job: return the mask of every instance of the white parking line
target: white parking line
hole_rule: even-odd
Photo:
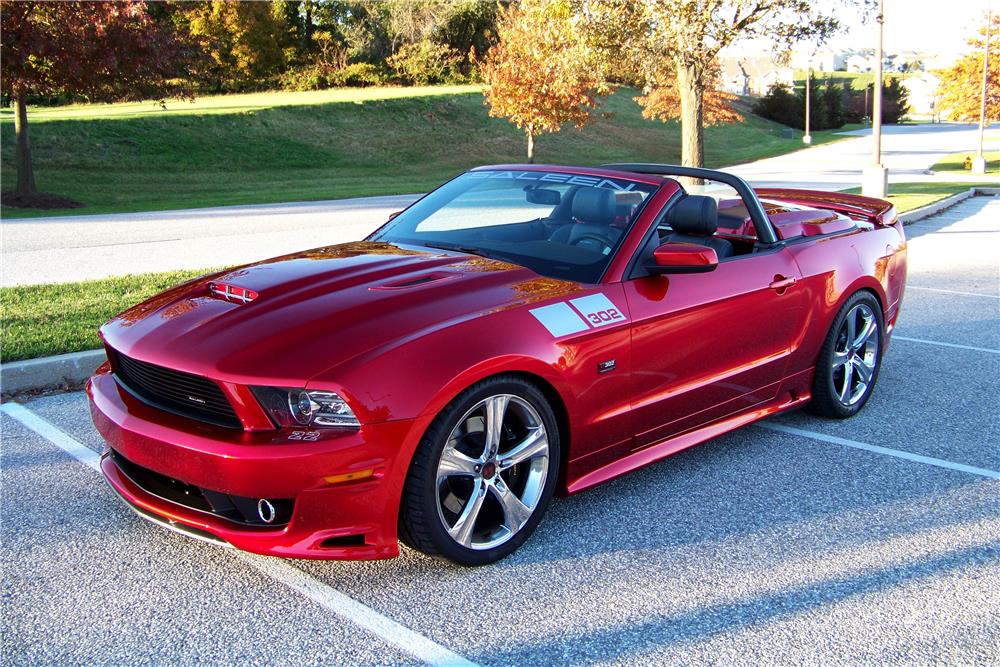
[[[10,402],[0,405],[0,409],[7,414],[93,470],[100,471],[100,455],[76,440],[61,430],[18,403]]]
[[[840,437],[769,422],[757,422],[756,426],[769,430],[808,438],[834,444],[850,447],[906,460],[981,476],[993,479],[1000,479],[1000,472],[995,471],[894,449],[847,439]]]
[[[300,570],[279,559],[235,551],[238,557],[278,582],[282,583],[334,613],[360,626],[390,643],[431,665],[471,666],[473,663],[419,634],[326,585]]]
[[[357,625],[396,647],[430,665],[476,667],[474,663],[351,598],[280,559],[264,557],[236,551],[238,557],[265,575],[283,584],[344,619]],[[98,454],[24,406],[17,403],[10,402],[0,405],[1,410],[93,470],[99,472],[100,458]]]
[[[910,285],[906,285],[906,290],[917,290],[926,291],[956,295],[987,298],[996,299],[1000,299],[1000,296],[987,294],[961,291],[942,289]]]
[[[893,335],[891,340],[899,340],[939,346],[983,352],[994,354],[1000,354],[1000,350],[990,348],[986,348],[956,344],[939,341],[906,337],[897,335]]]

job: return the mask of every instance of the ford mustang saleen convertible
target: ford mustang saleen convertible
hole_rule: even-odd
[[[760,418],[800,406],[837,419],[859,412],[872,393],[903,294],[906,272],[905,232],[889,202],[852,195],[788,189],[752,190],[743,180],[724,172],[653,164],[614,164],[596,168],[510,164],[472,169],[420,199],[363,241],[309,250],[204,277],[173,288],[117,316],[100,329],[109,359],[87,383],[94,423],[108,443],[101,466],[110,485],[141,515],[180,532],[258,553],[301,558],[372,559],[397,556],[399,539],[420,551],[470,565],[494,562],[518,548],[536,528],[553,494],[574,494]]]

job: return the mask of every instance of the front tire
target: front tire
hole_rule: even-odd
[[[881,365],[884,337],[884,322],[880,302],[869,292],[858,292],[850,297],[838,313],[823,345],[815,371],[812,400],[808,407],[814,413],[831,418],[844,419],[857,414],[869,399],[876,383]]]
[[[483,565],[505,558],[527,540],[540,521],[553,494],[559,471],[560,441],[555,416],[543,393],[531,383],[515,376],[499,376],[476,383],[449,403],[433,421],[416,451],[408,473],[402,499],[399,534],[404,543],[427,554],[441,556],[461,565]]]

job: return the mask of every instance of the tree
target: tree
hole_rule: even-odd
[[[210,80],[215,90],[238,90],[258,86],[269,77],[278,74],[286,64],[281,44],[288,36],[284,3],[240,2],[229,0],[213,0],[184,5],[179,21],[186,24],[187,31],[199,44],[202,51],[208,55],[209,64],[205,72],[199,73],[199,78]]]
[[[168,22],[153,22],[144,2],[117,2],[7,2],[0,4],[0,30],[4,34],[0,50],[0,78],[3,94],[11,98],[15,107],[17,194],[25,204],[37,193],[30,152],[27,105],[30,98],[51,95],[68,95],[92,101],[138,101],[186,94],[173,80],[182,70],[189,52],[177,38]]]
[[[984,42],[986,29],[985,24],[979,31],[980,36],[969,40],[970,52],[949,68],[934,73],[940,78],[939,91],[940,102],[938,108],[946,112],[950,120],[979,122],[981,113]],[[1000,119],[1000,15],[994,15],[992,20],[988,74],[987,78],[987,122]]]
[[[583,39],[579,17],[572,14],[568,2],[561,0],[524,0],[520,5],[500,9],[497,28],[498,41],[488,52],[480,71],[487,86],[484,95],[491,116],[506,117],[525,132],[527,140],[527,158],[530,163],[534,158],[534,140],[544,132],[557,132],[565,123],[581,127],[591,120],[591,111],[610,90],[593,61],[593,54]]]
[[[715,69],[719,52],[745,39],[764,37],[787,44],[806,38],[823,39],[839,25],[832,16],[824,15],[805,0],[644,0],[596,0],[586,5],[590,28],[598,32],[614,30],[644,75],[646,95],[639,101],[645,105],[652,104],[656,118],[680,118],[682,129],[682,165],[703,167],[704,157],[703,127],[706,123],[727,119],[728,100],[717,93]],[[676,98],[676,103],[663,103]]]

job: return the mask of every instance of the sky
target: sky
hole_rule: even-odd
[[[884,49],[892,52],[906,50],[934,52],[947,57],[957,57],[968,50],[967,40],[984,22],[989,0],[885,0]],[[866,25],[861,23],[860,17],[841,11],[838,17],[848,30],[830,40],[830,45],[842,48],[855,48],[859,43],[874,47],[877,39],[877,23],[873,20]],[[996,10],[1000,12],[1000,0],[992,0]]]
[[[984,22],[990,0],[885,0],[885,14],[884,48],[888,53],[908,50],[933,53],[952,61],[969,50],[967,40]],[[843,0],[813,0],[816,5],[837,16],[844,28],[827,42],[828,48],[849,50],[877,46],[877,24],[873,18],[864,24],[860,12],[846,9]],[[744,43],[735,47],[738,51],[768,52],[768,45],[761,43]],[[991,0],[994,12],[1000,13],[1000,0]]]

